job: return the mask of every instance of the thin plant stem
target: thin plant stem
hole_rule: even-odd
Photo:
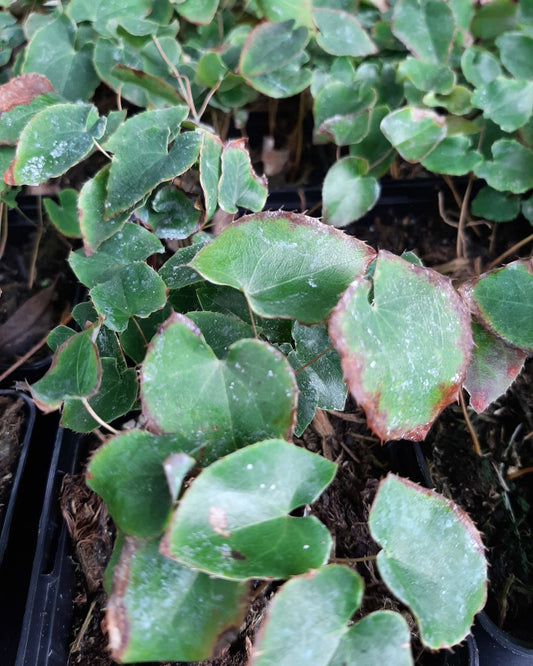
[[[533,466],[523,468],[516,471],[507,473],[507,479],[515,479],[527,474],[532,473],[533,473]]]
[[[111,155],[106,151],[103,148],[93,137],[93,142],[98,150],[107,158],[111,161],[112,159]]]
[[[477,435],[473,427],[467,411],[463,393],[462,388],[459,391],[459,399],[467,427],[469,431],[473,444],[474,451],[477,455],[482,456],[482,452]]]
[[[162,58],[169,68],[174,76],[177,80],[180,90],[182,96],[194,118],[196,121],[200,118],[195,107],[189,80],[185,76],[181,75],[173,63],[168,58],[161,46],[159,41],[155,35],[152,35],[152,39],[156,47]]]
[[[467,213],[473,181],[473,173],[470,172],[468,184],[465,193],[462,203],[460,213],[457,236],[456,251],[458,257],[464,256],[464,230]]]
[[[254,338],[258,340],[258,335],[255,323],[254,314],[248,299],[246,299],[247,304],[250,316],[251,322],[252,327],[254,332]]]
[[[133,317],[134,324],[135,324],[144,342],[145,347],[149,346],[148,345],[148,342],[140,325],[136,318],[137,317]]]
[[[94,410],[89,403],[87,397],[81,397],[82,403],[87,411],[94,420],[101,426],[113,434],[118,434],[119,432],[103,420]]]
[[[329,347],[319,354],[314,358],[308,362],[296,369],[294,372],[296,374],[303,370],[314,363],[331,350],[333,349],[333,344],[329,346]]]
[[[374,561],[377,559],[377,555],[370,555],[354,558],[340,558],[334,557],[330,558],[332,562],[341,563],[358,563],[370,561]]]
[[[388,151],[377,160],[368,167],[368,171],[370,171],[376,167],[384,161],[395,149],[392,146]]]
[[[443,178],[446,183],[451,191],[457,205],[460,210],[462,206],[462,201],[460,196],[456,189],[454,184],[449,175],[445,174],[443,174]]]
[[[34,243],[30,260],[30,265],[28,275],[28,288],[32,289],[35,279],[37,259],[41,239],[43,234],[44,226],[42,211],[41,198],[40,196],[37,197],[38,205],[38,225]]]
[[[532,241],[533,241],[533,233],[527,237],[514,245],[499,256],[484,269],[487,271],[493,268],[500,263],[509,255],[514,253],[523,246]]]

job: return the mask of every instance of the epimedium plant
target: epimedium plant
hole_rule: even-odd
[[[352,2],[274,3],[163,2],[89,3],[83,0],[26,17],[23,34],[8,16],[3,25],[4,43],[16,50],[26,40],[11,69],[16,76],[0,88],[0,149],[6,189],[44,182],[98,156],[104,163],[78,192],[68,189],[45,204],[49,216],[65,234],[82,240],[68,261],[76,276],[89,290],[89,300],[73,308],[74,327],[58,326],[48,338],[55,357],[50,371],[30,389],[44,411],[61,410],[62,425],[83,433],[103,426],[113,435],[91,459],[86,480],[104,499],[119,531],[108,574],[110,646],[117,661],[202,660],[224,647],[249,608],[250,579],[287,580],[275,596],[252,657],[255,664],[292,663],[291,650],[305,646],[306,664],[337,664],[362,660],[412,664],[407,625],[398,613],[379,611],[349,625],[363,595],[363,582],[354,571],[331,560],[332,536],[313,515],[292,515],[300,507],[312,504],[334,477],[336,465],[291,443],[294,434],[301,435],[318,409],[343,409],[348,389],[365,411],[369,426],[382,440],[423,438],[438,415],[465,387],[479,412],[506,390],[533,349],[533,267],[520,260],[481,276],[458,289],[411,254],[400,257],[371,248],[337,229],[370,209],[380,192],[377,178],[388,170],[396,154],[438,173],[474,173],[489,183],[474,202],[474,213],[500,209],[528,212],[528,179],[529,73],[513,71],[514,52],[529,49],[528,7],[499,1],[483,7],[437,0],[365,6],[356,13]],[[486,567],[481,540],[469,518],[449,500],[391,474],[381,484],[368,520],[372,536],[382,549],[376,561],[385,584],[415,615],[423,644],[434,650],[461,642],[485,599]],[[223,141],[203,120],[217,110],[238,112],[259,93],[275,98],[297,94],[310,87],[317,141],[331,141],[348,152],[330,168],[323,190],[325,224],[303,215],[261,212],[267,196],[266,181],[254,173],[244,140]],[[100,111],[93,94],[102,81],[137,111]],[[209,229],[217,208],[234,215],[244,208],[253,212],[215,235]],[[142,417],[136,429],[118,433],[109,423],[138,407]],[[414,36],[406,27],[414,20],[424,28]],[[471,45],[472,34],[486,43]]]

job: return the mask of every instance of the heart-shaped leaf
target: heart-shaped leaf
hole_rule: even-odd
[[[296,399],[296,385],[293,373],[284,357],[266,343],[254,340],[241,340],[230,347],[228,355],[224,360],[218,359],[194,324],[183,315],[173,314],[152,341],[142,367],[141,384],[143,411],[152,431],[164,433],[179,433],[189,438],[192,443],[205,448],[202,460],[213,460],[240,447],[268,437],[291,437]]]
[[[453,88],[455,81],[455,76],[453,70],[449,67],[421,61],[411,57],[407,57],[406,59],[401,61],[399,67],[399,72],[410,80],[417,89],[424,91],[434,91],[435,93],[448,94]]]
[[[188,285],[203,281],[203,278],[194,269],[190,268],[188,264],[192,261],[198,252],[212,240],[212,236],[201,231],[193,236],[191,245],[178,249],[166,263],[159,269],[159,274],[162,278],[169,289],[179,289]]]
[[[58,197],[60,202],[58,203],[51,199],[43,199],[43,205],[48,216],[59,231],[64,235],[75,238],[81,238],[81,233],[78,218],[77,201],[78,203],[78,192],[73,189],[67,188],[60,191]]]
[[[445,138],[447,133],[445,118],[427,109],[408,106],[392,112],[381,121],[381,131],[402,156],[407,161],[417,162],[423,159]]]
[[[342,367],[352,395],[365,410],[369,425],[382,440],[405,438],[415,440],[423,439],[437,416],[447,405],[456,400],[470,357],[472,341],[468,311],[448,279],[430,269],[423,268],[385,251],[380,251],[372,279],[359,278],[349,287],[331,316],[329,334],[341,356]]]
[[[335,476],[336,464],[285,441],[273,439],[257,443],[235,452],[209,466],[198,476],[180,501],[162,545],[163,553],[185,564],[223,578],[234,579],[261,578],[284,578],[319,567],[327,561],[331,546],[331,538],[326,528],[314,516],[299,518],[286,515],[298,507],[314,501]]]
[[[501,61],[508,71],[515,77],[519,79],[533,79],[533,37],[520,32],[507,32],[496,38],[496,44],[500,51]]]
[[[315,97],[313,109],[315,120],[317,143],[321,140],[334,141],[338,146],[347,145],[359,142],[365,137],[368,131],[371,111],[377,100],[377,94],[375,90],[360,82],[346,84],[340,81],[333,81],[323,86]]]
[[[295,578],[286,583],[273,599],[258,641],[254,648],[251,662],[252,666],[291,666],[297,662],[300,666],[341,666],[354,663],[360,666],[374,666],[379,663],[401,666],[410,666],[412,662],[409,645],[409,630],[405,621],[400,614],[387,611],[379,611],[371,614],[349,627],[348,622],[360,605],[363,594],[363,582],[359,575],[345,566],[329,565],[307,575]]]
[[[97,310],[105,319],[105,325],[115,331],[121,332],[125,330],[131,317],[135,316],[143,318],[164,307],[166,303],[167,290],[163,281],[157,273],[144,262],[133,262],[120,267],[107,281],[99,283],[91,289],[90,295]]]
[[[183,18],[192,23],[202,25],[208,25],[213,19],[216,13],[219,4],[219,0],[182,0],[179,2],[175,2],[176,10]]]
[[[245,147],[244,140],[232,140],[224,147],[221,157],[221,175],[218,187],[218,200],[221,208],[227,212],[236,213],[239,206],[254,211],[258,211],[262,209],[266,201],[267,195],[266,178],[257,176],[252,167],[249,155]]]
[[[199,229],[200,217],[200,212],[192,201],[183,192],[169,186],[160,188],[146,205],[136,211],[136,215],[147,227],[151,228],[158,238],[179,240],[188,238]]]
[[[487,219],[499,222],[504,222],[514,220],[520,214],[520,199],[508,193],[495,190],[490,187],[486,186],[479,191],[472,202],[472,213],[477,216]]]
[[[364,273],[375,252],[362,242],[304,215],[276,212],[248,216],[227,228],[191,262],[191,266],[211,282],[230,286],[243,291],[252,309],[261,316],[294,318],[304,323],[315,323],[323,320],[338,300],[340,295],[356,275]],[[237,252],[236,248],[246,248],[245,252]]]
[[[493,143],[491,148],[493,160],[485,160],[476,166],[474,171],[477,176],[485,179],[490,186],[497,190],[503,191],[508,190],[514,193],[521,193],[525,192],[533,187],[533,151],[515,140],[501,139]]]
[[[39,184],[53,177],[57,177],[79,162],[94,150],[94,140],[100,138],[104,133],[106,122],[105,118],[100,118],[96,108],[89,104],[55,104],[44,109],[33,116],[21,133],[12,170],[12,184]]]
[[[32,396],[35,401],[43,411],[47,412],[57,410],[63,401],[72,397],[85,398],[94,394],[99,387],[101,376],[101,365],[94,340],[98,333],[98,326],[93,325],[84,331],[70,337],[56,349],[50,369],[44,377],[31,386]]]
[[[382,547],[377,559],[379,571],[385,582],[397,597],[411,608],[418,622],[422,641],[432,649],[449,647],[462,641],[469,632],[475,615],[485,604],[487,583],[487,564],[480,535],[474,524],[465,512],[449,500],[433,491],[423,488],[408,480],[390,474],[381,483],[369,516],[369,525],[372,536]]]
[[[455,32],[455,23],[453,13],[448,3],[444,0],[399,0],[394,7],[391,27],[394,34],[419,60],[437,65],[446,63],[450,54]]]
[[[444,173],[452,175],[463,175],[468,173],[474,169],[482,160],[482,155],[476,150],[472,150],[472,143],[468,136],[460,135],[447,137],[426,157],[421,162],[424,167],[435,173]]]
[[[365,160],[354,157],[344,157],[337,161],[329,170],[325,178],[323,186],[323,211],[325,221],[334,226],[345,226],[361,217],[374,206],[379,197],[380,189],[378,182],[375,178],[367,176],[368,164]]]
[[[465,49],[461,57],[461,68],[466,79],[477,88],[486,84],[500,76],[502,72],[500,64],[497,58],[490,52],[478,46],[472,46]]]
[[[474,344],[472,359],[467,371],[464,386],[470,395],[470,405],[477,413],[481,413],[494,401],[506,391],[522,370],[527,353],[515,347],[510,347],[500,339],[490,334],[480,325],[473,323],[472,327]]]
[[[510,344],[519,347],[528,352],[533,352],[533,271],[532,260],[527,261],[516,261],[501,268],[485,274],[474,280],[462,285],[460,292],[479,321],[489,330]]]
[[[159,539],[137,539],[127,536],[113,573],[113,593],[108,601],[106,619],[109,634],[112,657],[119,662],[160,661],[199,661],[216,655],[226,644],[223,637],[226,631],[230,635],[238,629],[246,610],[247,588],[245,584],[213,578],[159,555]]]
[[[87,476],[87,484],[103,498],[112,517],[120,529],[133,536],[145,537],[160,534],[168,522],[172,506],[172,500],[165,474],[164,462],[170,455],[181,453],[188,462],[184,474],[190,471],[195,461],[184,452],[191,452],[191,447],[187,439],[178,434],[166,435],[154,435],[148,432],[137,430],[133,430],[114,437],[103,445],[92,458],[88,467]]]
[[[352,13],[338,9],[318,8],[312,10],[313,20],[319,32],[316,38],[319,45],[326,52],[334,55],[359,57],[377,53],[377,48],[362,27],[360,23]]]
[[[506,132],[512,132],[526,124],[533,112],[533,82],[507,78],[500,75],[474,91],[471,101],[473,105],[483,110],[483,115],[497,124]]]

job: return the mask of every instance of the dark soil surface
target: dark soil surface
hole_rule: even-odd
[[[25,417],[25,408],[23,399],[6,396],[0,396],[0,527],[9,497],[20,451],[23,443],[23,428]]]

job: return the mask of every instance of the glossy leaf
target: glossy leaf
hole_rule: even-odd
[[[198,328],[209,346],[218,358],[224,358],[228,355],[231,345],[242,339],[249,338],[254,338],[254,330],[250,324],[240,321],[234,317],[225,314],[205,311],[187,313],[187,318],[191,320]]]
[[[327,529],[314,516],[299,518],[286,515],[298,507],[314,501],[335,476],[336,467],[334,463],[285,441],[274,439],[253,444],[213,463],[198,476],[180,501],[162,545],[162,552],[185,564],[223,578],[234,579],[261,578],[285,578],[317,568],[327,561],[332,543]]]
[[[398,70],[401,74],[409,79],[417,89],[424,91],[434,91],[435,93],[448,94],[453,88],[455,81],[455,76],[453,71],[450,67],[432,63],[424,62],[412,57],[408,57],[400,62]]]
[[[78,195],[77,191],[73,189],[67,188],[60,191],[58,197],[60,202],[56,203],[53,199],[44,199],[43,204],[45,211],[52,222],[61,233],[66,236],[76,238],[81,238],[81,232],[78,217],[78,208],[77,210]]]
[[[478,46],[472,46],[465,49],[461,57],[461,66],[463,73],[467,80],[477,88],[489,83],[498,77],[502,74],[501,66],[497,58],[490,52]]]
[[[147,318],[141,318],[135,317],[130,320],[125,330],[120,333],[120,344],[125,354],[137,364],[141,364],[144,359],[147,349],[149,343],[158,330],[162,323],[164,323],[171,313],[171,307],[168,302],[165,307],[152,313]]]
[[[493,159],[484,161],[475,167],[474,171],[477,176],[485,179],[492,188],[501,191],[509,191],[515,193],[521,193],[525,192],[533,187],[533,151],[514,140],[506,139],[495,141],[491,148]]]
[[[521,348],[529,352],[533,352],[533,269],[530,261],[516,261],[501,268],[485,274],[474,280],[463,285],[460,289],[460,293],[466,300],[471,310],[485,327],[508,343]]]
[[[407,161],[417,162],[425,158],[446,136],[446,126],[444,117],[426,109],[407,106],[392,112],[382,120],[381,125],[382,132],[391,143]]]
[[[243,140],[234,140],[229,142],[224,147],[221,157],[221,175],[218,187],[218,200],[221,208],[230,213],[236,213],[239,207],[256,212],[261,210],[264,206],[267,195],[266,178],[257,176],[253,169],[250,159]]]
[[[436,64],[444,64],[448,59],[452,46],[455,30],[454,14],[445,0],[428,0],[424,2],[420,0],[400,0],[394,5],[391,27],[394,34],[420,61]]]
[[[59,408],[62,402],[69,397],[89,397],[96,392],[100,383],[101,375],[101,366],[94,341],[98,331],[98,327],[92,326],[84,331],[70,337],[61,345],[55,351],[51,367],[44,377],[31,386],[32,396],[35,401],[43,411],[48,412]]]
[[[250,34],[242,50],[239,66],[240,73],[252,87],[269,96],[275,98],[295,95],[309,85],[311,74],[300,66],[302,53],[309,39],[309,31],[303,26],[294,29],[292,20],[279,23],[264,23],[255,28]]]
[[[474,169],[483,160],[482,156],[477,150],[473,150],[471,140],[466,136],[459,134],[459,135],[447,137],[427,156],[421,162],[423,166],[433,173],[444,173],[452,175],[463,175],[468,173]]]
[[[39,29],[33,36],[26,49],[22,71],[25,73],[36,72],[46,76],[56,91],[63,95],[68,101],[87,100],[92,96],[99,80],[92,63],[92,45],[87,44],[78,51],[75,46],[76,38],[76,25],[64,14],[59,14],[56,18]]]
[[[40,111],[63,101],[62,97],[55,93],[52,92],[44,94],[40,94],[27,103],[20,103],[8,110],[4,110],[0,116],[0,144],[5,145],[16,145],[19,139],[20,134],[25,126],[34,115]],[[27,77],[36,76],[38,75],[23,75],[12,80],[11,83],[15,80],[22,86],[28,85]],[[3,87],[9,86],[9,82],[0,88],[0,100],[6,96],[6,91],[1,92]],[[40,81],[41,88],[47,85]],[[18,101],[16,98],[10,101]],[[47,81],[46,77],[41,78]],[[9,94],[9,98],[13,97]]]
[[[212,283],[228,285],[243,291],[254,312],[263,316],[293,318],[305,323],[315,323],[324,319],[338,300],[339,296],[355,276],[364,272],[374,253],[364,243],[303,215],[278,212],[247,216],[226,229],[191,262],[191,266]],[[245,247],[247,252],[237,253],[234,248]]]
[[[474,344],[472,359],[467,371],[464,386],[470,395],[470,406],[478,413],[483,412],[486,408],[506,391],[522,370],[526,357],[526,352],[514,347],[507,346],[501,339],[490,334],[480,325],[473,323],[472,325]]]
[[[269,437],[291,437],[296,404],[296,387],[293,373],[284,357],[266,343],[255,340],[242,340],[232,345],[226,358],[220,361],[208,346],[197,327],[189,319],[174,313],[151,341],[141,372],[141,394],[144,414],[153,432],[181,434],[190,439],[191,444],[205,447],[198,460],[210,461],[250,443]],[[168,358],[174,358],[172,365],[168,365]]]
[[[359,57],[377,53],[377,48],[365,31],[358,20],[352,13],[336,9],[317,8],[312,11],[313,20],[319,31],[316,38],[319,46],[325,51],[333,55]]]
[[[372,279],[359,278],[349,287],[331,316],[329,334],[341,356],[343,371],[352,395],[365,410],[369,426],[383,440],[406,438],[417,441],[424,438],[434,420],[445,407],[456,399],[469,361],[472,344],[468,312],[448,279],[433,271],[408,262],[385,251],[380,251]]]
[[[164,529],[170,517],[172,501],[164,467],[165,459],[174,454],[181,454],[184,462],[184,474],[194,466],[195,460],[185,453],[191,449],[187,440],[178,434],[166,435],[154,435],[145,431],[133,430],[115,436],[101,447],[91,459],[87,472],[87,484],[104,499],[111,516],[120,529],[131,535],[143,537],[160,534]]]
[[[372,536],[382,548],[377,559],[378,568],[384,581],[397,597],[411,608],[418,622],[422,642],[432,650],[452,646],[463,640],[469,632],[475,615],[483,606],[486,600],[487,568],[482,540],[474,524],[465,512],[449,500],[433,491],[425,489],[408,480],[389,474],[381,483],[369,516],[369,525]]]
[[[247,586],[241,583],[216,579],[172,561],[159,553],[159,540],[127,537],[113,572],[113,592],[107,604],[106,622],[110,638],[110,646],[113,659],[123,662],[155,661],[199,661],[215,655],[226,645],[225,635],[230,636],[238,629],[246,611]]]
[[[169,185],[158,190],[145,206],[137,210],[136,214],[146,226],[152,229],[157,238],[179,240],[188,238],[199,229],[200,217],[200,212],[195,205],[183,192]]]
[[[338,160],[329,170],[324,181],[322,194],[324,221],[334,226],[345,226],[361,217],[374,206],[379,197],[380,188],[376,178],[366,176],[368,169],[368,163],[364,160],[354,157],[345,157]]]
[[[208,25],[213,19],[218,8],[219,0],[183,0],[174,3],[178,14],[191,23],[203,25]]]
[[[69,264],[79,280],[88,287],[92,287],[111,278],[119,268],[124,267],[132,263],[141,261],[153,254],[163,252],[163,246],[155,236],[140,226],[128,222],[110,238],[101,244],[97,252],[87,257],[82,249],[72,252],[69,258]],[[104,226],[107,222],[101,222]]]
[[[507,32],[496,38],[496,44],[499,48],[501,60],[506,69],[515,77],[519,79],[533,79],[533,37],[520,32]]]
[[[188,285],[203,281],[203,279],[197,272],[188,265],[202,248],[206,246],[212,239],[211,235],[201,232],[193,236],[191,245],[177,250],[159,270],[159,274],[162,278],[169,289],[179,289]]]
[[[476,89],[472,96],[472,104],[483,110],[483,115],[497,124],[506,132],[512,132],[526,124],[533,112],[533,82],[511,79],[499,76],[488,83]]]
[[[368,132],[370,115],[377,98],[377,92],[362,83],[354,85],[346,85],[339,81],[334,81],[325,85],[315,97],[314,108],[317,141],[333,141],[338,145],[345,145],[356,143],[364,138]]]
[[[120,372],[115,358],[101,358],[102,373],[101,380],[98,390],[88,401],[91,407],[100,418],[107,422],[111,422],[115,419],[131,411],[137,397],[138,385],[136,372],[133,368]],[[89,433],[101,425],[89,414],[81,401],[75,398],[66,398],[61,420],[61,425],[77,432]]]
[[[164,282],[156,272],[144,262],[135,261],[120,267],[107,281],[99,283],[91,289],[90,295],[97,310],[105,319],[105,325],[115,331],[121,332],[125,330],[131,317],[135,316],[143,318],[164,307],[166,300],[166,288]]]
[[[201,134],[194,132],[186,132],[178,135],[180,122],[185,119],[187,112],[185,107],[174,106],[167,109],[146,111],[130,118],[115,133],[105,145],[106,149],[114,153],[108,180],[108,195],[106,203],[106,217],[110,217],[132,206],[144,196],[162,182],[178,176],[192,166],[198,157],[202,139]],[[139,162],[143,165],[143,169],[138,169]],[[131,136],[135,136],[135,142],[131,141]]]
[[[39,184],[52,177],[59,176],[86,157],[94,148],[94,140],[100,138],[104,132],[106,123],[105,118],[99,118],[96,108],[89,104],[57,104],[44,109],[33,116],[21,133],[14,163],[12,167],[13,184]]]
[[[507,193],[501,192],[488,187],[483,187],[473,199],[471,208],[474,215],[490,220],[498,222],[505,222],[515,219],[520,214],[520,199]]]
[[[123,227],[129,216],[129,211],[105,220],[105,201],[107,194],[107,186],[110,165],[106,165],[91,179],[84,184],[81,189],[78,202],[79,210],[79,222],[84,244],[85,255],[89,256],[95,252],[103,242],[110,238]]]
[[[466,115],[472,111],[471,97],[473,95],[469,89],[461,85],[456,85],[447,95],[437,94],[433,91],[428,92],[423,99],[424,104],[433,107],[441,107],[446,109],[450,114],[454,114],[458,116]]]
[[[264,628],[255,645],[251,661],[252,666],[291,666],[296,663],[302,666],[341,666],[345,664],[356,664],[360,666],[374,666],[378,663],[410,666],[412,662],[409,645],[409,631],[404,619],[399,614],[386,611],[372,613],[350,627],[347,623],[360,604],[363,596],[363,582],[359,575],[345,566],[329,565],[307,575],[294,578],[285,584],[273,599],[264,623]],[[306,613],[300,611],[305,607]]]

